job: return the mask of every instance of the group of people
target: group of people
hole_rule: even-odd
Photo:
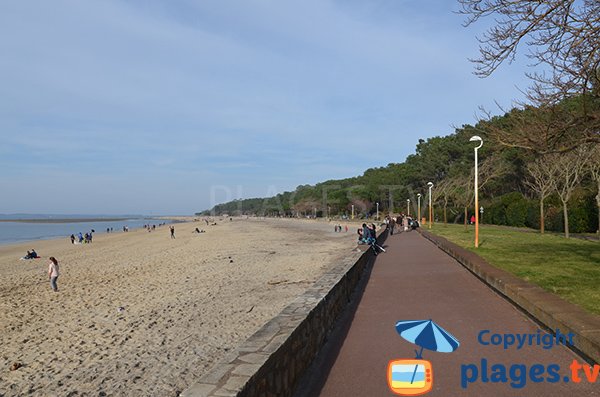
[[[390,231],[390,235],[393,235],[397,227],[404,231],[416,230],[420,226],[418,220],[415,219],[402,213],[396,217],[386,216],[383,222]],[[383,248],[377,244],[376,235],[376,227],[374,223],[367,224],[363,223],[361,228],[357,229],[358,239],[358,244],[366,244],[370,245],[376,256],[380,251],[385,252]],[[341,226],[335,225],[336,232],[341,230]]]
[[[404,231],[416,230],[420,226],[418,220],[414,219],[411,217],[402,213],[399,216],[395,217],[386,216],[384,221],[390,230],[390,235],[393,235],[397,227]]]
[[[143,225],[144,230],[145,229],[149,232],[156,230],[157,225],[155,224],[147,224]],[[166,222],[165,222],[157,224],[159,225],[157,226],[160,227],[166,224]]]
[[[86,232],[85,235],[80,232],[79,232],[76,237],[74,234],[71,234],[70,239],[72,244],[75,244],[92,243],[94,230],[93,229],[89,232]]]
[[[369,224],[363,223],[361,228],[357,229],[358,239],[358,244],[368,244],[376,256],[380,251],[385,252],[384,248],[377,244],[376,227],[373,223]]]
[[[368,244],[374,240],[376,239],[376,227],[373,223],[369,224],[363,223],[361,228],[357,228],[358,239],[358,243],[361,244]]]
[[[58,287],[57,282],[59,275],[59,261],[54,257],[50,257],[48,267],[48,276],[51,288],[54,292],[58,292]],[[84,234],[80,232],[77,235],[73,234],[70,235],[71,244],[82,243],[90,243],[92,242],[94,230],[93,229],[89,232]],[[40,258],[36,251],[32,248],[31,250],[28,250],[26,255],[20,259],[26,260]],[[170,225],[170,230],[171,238],[175,239],[175,227]],[[150,230],[155,229],[155,226],[146,225],[145,227]],[[195,233],[203,233],[206,231],[196,228]],[[128,227],[124,225],[123,230],[125,232],[129,231]],[[113,232],[112,228],[107,229],[107,233]],[[158,225],[160,226],[165,223]]]
[[[31,251],[28,250],[26,255],[20,259],[28,260],[31,259],[35,259],[40,258],[40,257],[34,249],[32,247]]]

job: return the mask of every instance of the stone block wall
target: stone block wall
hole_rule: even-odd
[[[314,285],[243,343],[241,347],[224,358],[194,384],[181,393],[181,397],[222,397],[226,396],[249,397],[279,397],[292,396],[300,380],[320,351],[340,315],[346,307],[352,295],[372,260],[372,252],[364,246],[359,249],[321,277]],[[378,235],[378,240],[381,244],[387,237],[387,229],[382,229]]]

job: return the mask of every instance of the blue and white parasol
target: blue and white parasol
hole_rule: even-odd
[[[422,359],[422,353],[424,348],[434,351],[448,353],[452,352],[458,348],[460,344],[456,338],[439,326],[431,320],[409,320],[405,321],[397,321],[396,326],[397,332],[406,340],[422,348],[418,353],[415,349],[416,359]],[[417,368],[416,366],[410,383],[413,383]]]

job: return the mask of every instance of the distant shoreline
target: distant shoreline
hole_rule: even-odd
[[[31,223],[73,223],[96,222],[102,222],[123,221],[128,220],[133,218],[63,218],[49,219],[45,218],[43,219],[0,219],[0,222],[8,222]]]

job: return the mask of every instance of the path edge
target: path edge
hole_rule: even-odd
[[[600,317],[584,310],[578,306],[564,300],[558,296],[492,265],[475,253],[467,250],[450,241],[445,238],[424,230],[419,230],[422,235],[454,259],[491,288],[527,314],[536,321],[554,333],[558,330],[563,334],[574,333],[573,344],[568,346],[595,364],[600,362]]]

